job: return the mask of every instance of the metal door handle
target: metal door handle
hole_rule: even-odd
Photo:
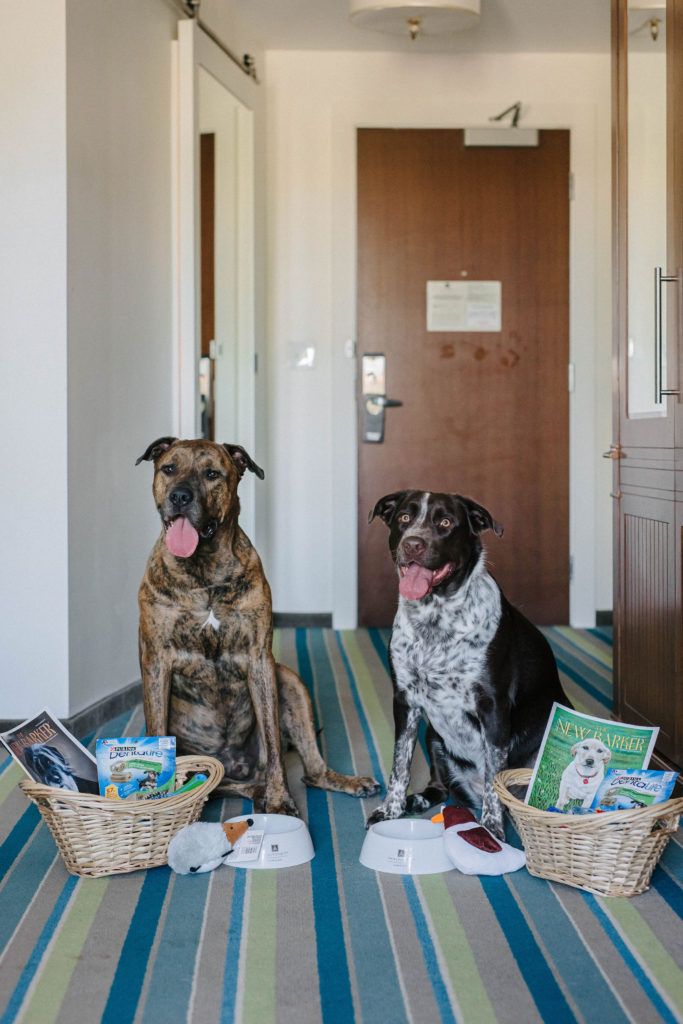
[[[609,450],[601,454],[603,458],[611,459],[615,460],[625,458],[621,445],[617,444],[618,445],[611,445]]]
[[[374,402],[384,408],[395,407],[402,407],[403,401],[391,399],[384,395],[374,395],[372,398]]]
[[[662,321],[662,297],[661,290],[663,282],[678,282],[678,276],[664,275],[661,267],[655,267],[655,362],[655,404],[661,404],[663,396],[670,395],[678,396],[680,392],[676,389],[663,389],[663,344]]]

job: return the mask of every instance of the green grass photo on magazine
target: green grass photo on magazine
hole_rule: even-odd
[[[544,811],[551,807],[569,813],[573,807],[589,809],[607,768],[621,768],[631,770],[647,768],[658,732],[658,727],[644,727],[588,716],[554,702],[526,796],[526,803]]]

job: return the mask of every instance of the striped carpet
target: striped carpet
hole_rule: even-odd
[[[231,1024],[390,1024],[579,1022],[609,1024],[683,1021],[683,853],[679,842],[671,841],[646,893],[631,900],[600,898],[532,877],[524,870],[507,876],[480,878],[456,873],[416,877],[377,874],[358,864],[366,812],[375,803],[303,788],[296,758],[289,766],[293,794],[309,824],[317,856],[308,864],[280,871],[248,871],[226,867],[198,876],[175,876],[167,867],[110,878],[83,880],[67,874],[45,827],[16,785],[20,772],[10,761],[0,766],[0,1024],[160,1024]],[[386,664],[387,631],[280,630],[276,638],[278,658],[299,670],[313,694],[325,756],[334,768],[387,779],[392,755],[391,689]],[[610,630],[547,629],[568,694],[579,709],[607,717],[611,706]],[[99,735],[137,734],[144,730],[140,707],[108,724]],[[217,821],[251,809],[240,800],[210,801],[204,818]],[[416,754],[413,779],[426,781],[427,769],[422,745]]]

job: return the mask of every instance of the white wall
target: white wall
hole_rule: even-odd
[[[139,678],[137,659],[137,588],[160,523],[151,498],[151,466],[133,464],[152,439],[173,431],[179,417],[173,384],[175,219],[173,66],[179,9],[165,0],[0,0],[0,181],[6,201],[0,204],[0,364],[4,491],[2,542],[3,587],[0,599],[0,647],[3,653],[0,719],[24,718],[47,702],[59,716],[71,715]],[[208,2],[202,16],[224,38],[231,38],[236,53],[259,52],[236,36],[237,27],[222,5]],[[263,166],[261,133],[256,144],[260,175]],[[263,273],[256,288],[263,307]],[[261,248],[263,208],[257,234]]]
[[[20,5],[0,0],[0,134],[3,151],[0,173],[3,195],[0,255],[2,290],[0,339],[5,500],[2,537],[3,585],[0,611],[3,682],[0,718],[22,718],[48,703],[58,715],[70,715],[137,678],[137,590],[158,524],[151,499],[149,467],[134,469],[134,461],[151,440],[171,429],[170,351],[172,302],[171,197],[171,45],[177,17],[163,0],[28,0]]]
[[[355,334],[355,131],[357,126],[448,127],[482,125],[517,97],[523,101],[523,125],[570,128],[575,192],[571,215],[570,353],[576,368],[576,390],[571,399],[571,551],[575,562],[570,614],[575,625],[593,625],[595,609],[611,608],[611,524],[609,464],[599,457],[611,440],[610,115],[609,62],[608,55],[445,55],[282,51],[267,53],[269,240],[269,362],[271,445],[269,572],[276,611],[333,612],[336,627],[354,626],[356,614],[356,514],[354,360],[348,357],[347,342]],[[290,368],[290,350],[303,344],[316,346],[316,365],[311,371]]]
[[[156,437],[172,432],[171,381],[172,312],[173,308],[171,162],[171,41],[175,37],[177,18],[167,5],[154,0],[118,0],[115,4],[94,0],[69,0],[67,29],[68,249],[69,299],[68,305],[70,710],[71,714],[139,677],[137,654],[137,590],[159,523],[151,495],[151,468],[146,463],[135,469],[135,460]]]
[[[0,137],[2,144],[0,175],[0,357],[3,500],[0,559],[4,581],[0,598],[0,648],[2,655],[0,718],[16,717],[49,702],[57,714],[66,712],[68,700],[67,446],[66,441],[67,394],[66,247],[66,177],[65,8],[61,0],[28,0],[21,4],[0,0]],[[32,693],[31,705],[23,700],[28,688]]]

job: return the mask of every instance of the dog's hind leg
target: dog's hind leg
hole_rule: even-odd
[[[311,698],[305,685],[292,670],[281,664],[276,664],[278,684],[280,729],[284,740],[296,749],[302,760],[305,772],[302,780],[310,787],[342,792],[359,797],[369,797],[379,792],[379,785],[374,778],[343,775],[329,768],[323,759],[317,744]]]

